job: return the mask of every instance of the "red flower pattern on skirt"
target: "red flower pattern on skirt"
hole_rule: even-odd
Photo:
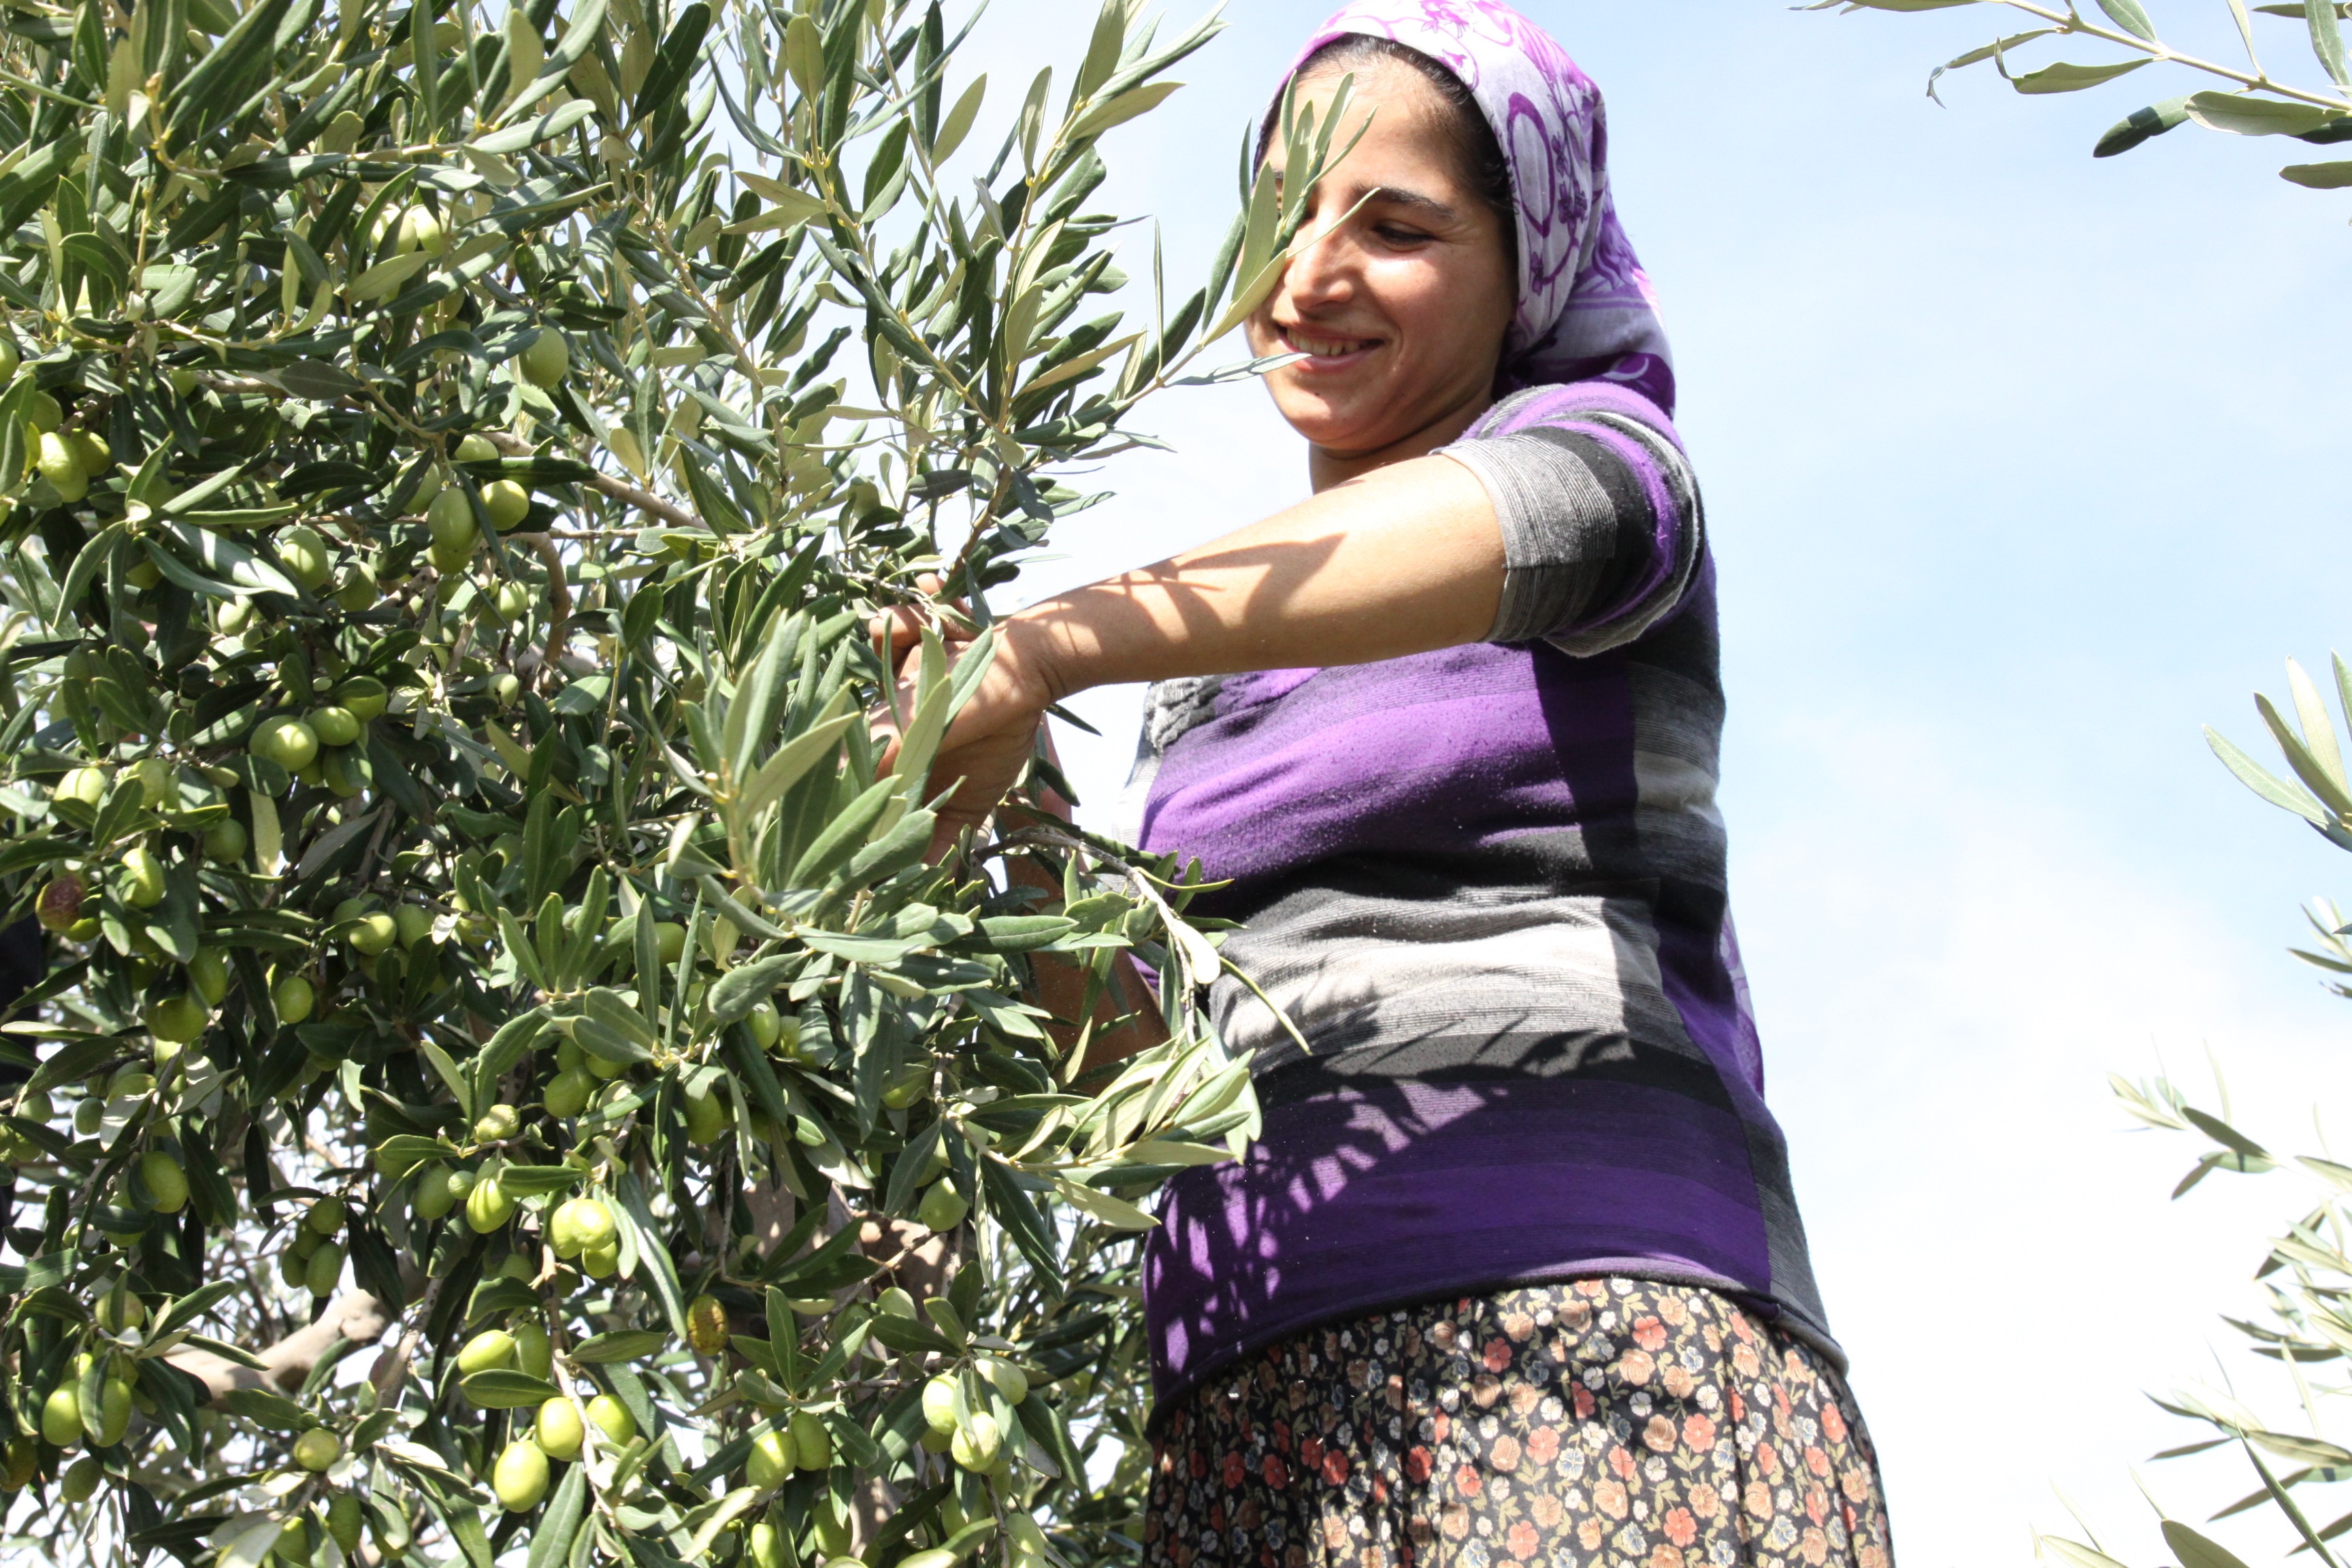
[[[1145,1521],[1145,1568],[1894,1568],[1875,1454],[1843,1381],[1816,1353],[1719,1294],[1694,1287],[1609,1278],[1423,1305],[1317,1327],[1265,1350],[1200,1386],[1166,1415]]]

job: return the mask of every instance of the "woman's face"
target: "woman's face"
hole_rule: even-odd
[[[1503,341],[1515,309],[1516,287],[1501,218],[1468,183],[1445,100],[1421,73],[1397,61],[1357,63],[1350,107],[1333,145],[1343,145],[1367,110],[1373,116],[1360,142],[1311,192],[1298,253],[1245,329],[1255,355],[1307,354],[1265,377],[1279,412],[1326,458],[1342,459],[1384,454],[1419,436],[1432,447],[1458,435],[1488,405]],[[1323,121],[1343,68],[1317,67],[1301,78],[1297,99]],[[1268,154],[1278,170],[1285,155],[1278,132]]]

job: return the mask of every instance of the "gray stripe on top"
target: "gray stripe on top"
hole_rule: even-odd
[[[1612,605],[1653,557],[1659,521],[1625,463],[1602,442],[1586,432],[1555,426],[1454,443],[1439,450],[1478,476],[1495,508],[1505,547],[1505,582],[1495,621],[1485,640],[1502,644],[1546,639],[1574,656],[1589,656],[1635,639],[1683,599],[1704,547],[1703,518],[1694,477],[1680,448],[1637,421],[1596,412],[1578,415],[1578,423],[1601,426],[1638,444],[1665,480],[1675,510],[1675,559],[1667,572],[1632,605]]]
[[[1320,880],[1286,894],[1227,936],[1224,953],[1304,1030],[1316,1056],[1398,1047],[1429,1037],[1488,1037],[1506,1053],[1516,1040],[1564,1034],[1630,1037],[1704,1060],[1664,991],[1651,913],[1639,899],[1544,891],[1536,888],[1460,888],[1450,900],[1387,896]],[[1252,1056],[1254,1072],[1263,1074],[1300,1056],[1267,1004],[1228,974],[1212,985],[1211,1010],[1227,1048]],[[1510,1068],[1507,1059],[1475,1064]]]

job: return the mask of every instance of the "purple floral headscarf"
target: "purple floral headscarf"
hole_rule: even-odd
[[[1510,167],[1517,211],[1519,306],[1505,347],[1504,379],[1514,387],[1601,378],[1632,385],[1671,415],[1675,389],[1671,356],[1651,284],[1619,222],[1608,184],[1606,114],[1600,91],[1547,32],[1497,0],[1356,0],[1321,24],[1284,77],[1286,83],[1316,50],[1347,34],[1389,38],[1434,58],[1465,83],[1486,115]]]

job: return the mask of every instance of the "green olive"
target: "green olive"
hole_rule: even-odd
[[[524,1321],[511,1331],[515,1343],[515,1363],[517,1370],[545,1381],[552,1378],[552,1351],[551,1338],[545,1327],[536,1322]]]
[[[929,1187],[918,1206],[917,1218],[928,1228],[939,1232],[951,1231],[963,1221],[970,1210],[970,1202],[948,1181],[942,1180]]]
[[[466,1199],[466,1210],[468,1226],[477,1233],[487,1234],[500,1228],[511,1218],[516,1207],[516,1199],[506,1192],[496,1175],[486,1174],[477,1181]]]
[[[427,507],[425,515],[428,535],[435,547],[469,552],[478,534],[472,505],[462,488],[452,485],[442,488]]]
[[[394,914],[399,943],[404,948],[412,948],[431,936],[434,921],[431,912],[417,905],[404,903],[394,908]]]
[[[604,1393],[590,1399],[585,1416],[614,1447],[624,1447],[635,1439],[638,1429],[635,1418],[618,1398]]]
[[[562,380],[570,368],[570,355],[567,342],[558,329],[542,326],[519,356],[523,376],[533,385],[543,389],[552,386]]]
[[[421,250],[436,255],[445,251],[446,241],[446,230],[439,216],[425,205],[414,205],[407,208],[399,218],[394,238],[394,249],[399,253]]]
[[[350,746],[358,740],[361,731],[360,721],[345,708],[330,704],[314,709],[305,720],[320,743],[329,747]]]
[[[78,1505],[88,1500],[95,1492],[103,1474],[102,1467],[95,1457],[85,1455],[66,1469],[59,1482],[60,1494],[66,1502]]]
[[[589,1249],[602,1247],[616,1237],[617,1221],[603,1202],[593,1197],[575,1196],[560,1205],[550,1220],[548,1230],[549,1241],[559,1258],[569,1258]]]
[[[121,863],[125,876],[124,900],[134,908],[150,908],[160,902],[165,891],[165,869],[151,848],[142,844],[135,845],[124,853]]]
[[[930,1095],[933,1073],[929,1063],[919,1062],[908,1066],[888,1083],[883,1090],[882,1099],[884,1105],[892,1109],[907,1109]]]
[[[42,1408],[40,1424],[42,1439],[58,1447],[70,1447],[80,1440],[82,1432],[79,1376],[70,1374],[48,1393]]]
[[[121,1442],[127,1431],[135,1408],[132,1389],[128,1381],[119,1376],[109,1376],[101,1383],[100,1426],[97,1436],[98,1447],[111,1447]]]
[[[331,577],[332,567],[324,538],[308,525],[298,524],[280,531],[275,542],[278,559],[289,576],[305,590],[316,590]]]
[[[82,500],[88,491],[88,476],[83,469],[76,445],[61,433],[53,430],[40,434],[36,447],[35,464],[41,477],[47,479],[61,499],[69,503]]]
[[[168,1154],[159,1151],[149,1151],[140,1160],[140,1174],[156,1210],[166,1214],[176,1213],[185,1205],[189,1193],[187,1178],[181,1165]]]
[[[290,771],[299,772],[317,759],[320,738],[308,724],[293,718],[281,718],[266,722],[256,731],[247,747],[255,756],[272,762]]]
[[[322,1427],[313,1427],[302,1433],[293,1446],[292,1456],[297,1465],[306,1470],[315,1473],[326,1471],[341,1458],[343,1448],[342,1441],[336,1434]]]
[[[501,532],[511,531],[526,519],[531,504],[530,492],[517,481],[502,479],[492,481],[481,489],[481,499],[485,512],[495,528]]]
[[[341,1245],[331,1242],[322,1242],[311,1255],[305,1268],[305,1285],[313,1298],[324,1298],[331,1295],[341,1279],[346,1254]]]
[[[549,1085],[544,1096],[544,1107],[550,1114],[561,1120],[567,1120],[578,1116],[586,1107],[597,1082],[594,1077],[583,1068],[572,1066],[558,1073]]]
[[[791,1432],[796,1466],[803,1470],[824,1470],[833,1464],[832,1438],[823,1421],[811,1411],[801,1410],[794,1413],[791,1421]]]
[[[344,582],[337,588],[334,596],[336,604],[346,612],[356,615],[368,611],[376,605],[382,595],[372,568],[364,561],[355,561],[348,567]]]
[[[240,596],[216,603],[212,617],[215,629],[225,637],[238,637],[251,625],[256,608],[250,597]]]
[[[1029,1394],[1029,1380],[1026,1371],[1016,1363],[998,1357],[985,1357],[979,1363],[983,1374],[1009,1405],[1020,1405]]]
[[[337,1492],[328,1502],[327,1531],[348,1560],[356,1552],[362,1537],[363,1521],[363,1508],[355,1493]]]
[[[795,1466],[793,1446],[785,1434],[769,1430],[757,1437],[746,1460],[745,1483],[762,1491],[772,1490],[792,1476]]]
[[[189,982],[194,992],[208,1005],[217,1006],[227,994],[230,984],[229,966],[226,956],[219,949],[204,948],[198,951],[186,966]]]
[[[457,1363],[460,1373],[467,1375],[488,1370],[510,1368],[513,1364],[517,1349],[515,1338],[506,1331],[492,1329],[478,1333],[460,1349]]]
[[[430,1223],[445,1216],[456,1205],[457,1198],[450,1189],[450,1172],[446,1165],[436,1163],[425,1165],[417,1178],[412,1201],[412,1211],[418,1219]]]
[[[942,1373],[930,1378],[924,1386],[921,1397],[921,1407],[927,1423],[931,1430],[944,1434],[952,1432],[956,1428],[955,1409],[958,1392],[955,1378],[950,1374]]]
[[[145,1307],[140,1297],[130,1289],[126,1280],[119,1280],[100,1298],[98,1315],[100,1326],[110,1333],[121,1333],[142,1325],[146,1316]]]
[[[686,1338],[692,1348],[703,1355],[715,1355],[725,1350],[729,1342],[729,1327],[725,1308],[716,1298],[703,1293],[696,1297],[688,1305]]]
[[[335,703],[363,724],[382,715],[388,705],[388,692],[383,681],[370,676],[358,676],[346,680],[335,690]]]
[[[373,957],[388,950],[398,935],[397,923],[391,915],[378,912],[362,916],[345,939],[354,951],[366,957]]]
[[[159,999],[145,1009],[142,1021],[158,1041],[181,1044],[194,1040],[202,1036],[209,1021],[209,1013],[203,1001],[194,995],[178,994]]]
[[[222,864],[233,864],[243,859],[248,847],[249,837],[245,826],[232,817],[224,817],[205,830],[202,839],[202,852],[207,859]]]
[[[966,1423],[957,1428],[951,1439],[950,1453],[955,1464],[967,1471],[984,1472],[993,1468],[1001,1451],[1002,1432],[992,1415],[983,1411],[972,1413]]]
[[[278,979],[271,988],[272,1007],[280,1026],[290,1026],[303,1022],[310,1016],[315,1003],[315,990],[310,980],[301,974],[289,974]]]
[[[716,1090],[715,1086],[705,1084],[698,1094],[691,1089],[684,1096],[688,1142],[698,1145],[708,1145],[722,1136],[731,1124],[728,1105]]]
[[[509,1443],[497,1461],[493,1476],[494,1489],[502,1507],[511,1512],[524,1512],[537,1506],[546,1494],[550,1481],[549,1457],[527,1437]]]
[[[584,1439],[584,1422],[578,1405],[568,1397],[557,1396],[545,1401],[539,1406],[535,1423],[535,1436],[541,1449],[551,1458],[565,1461],[576,1459],[582,1451]]]
[[[453,459],[463,464],[495,460],[499,456],[499,449],[487,436],[478,433],[469,433],[460,438],[452,453]]]

